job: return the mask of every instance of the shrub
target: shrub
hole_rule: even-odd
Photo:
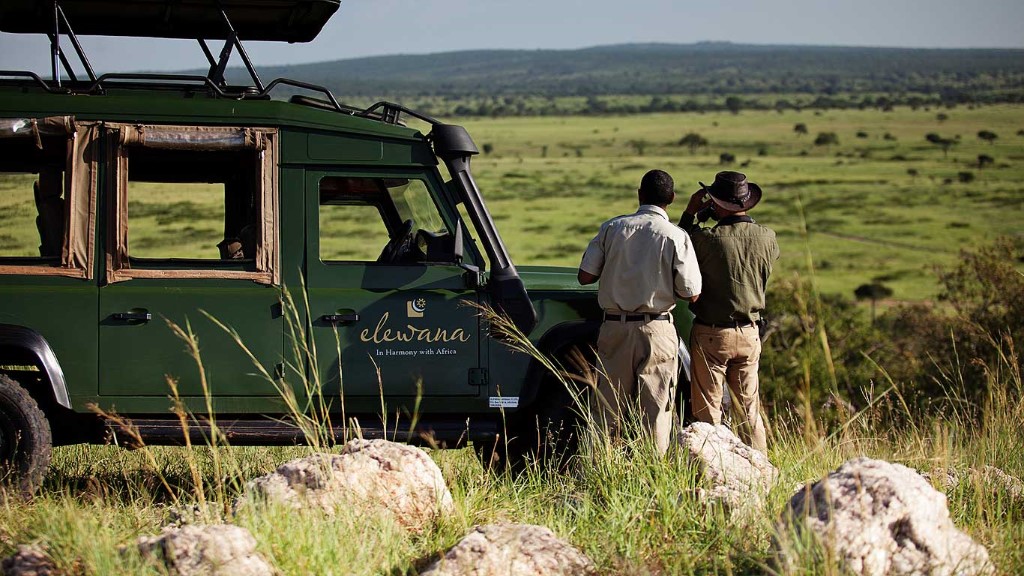
[[[897,382],[906,383],[907,397],[922,406],[941,404],[949,395],[977,405],[984,397],[988,380],[987,367],[999,364],[1001,355],[1012,360],[1020,371],[1021,361],[1009,348],[1011,343],[1024,341],[1024,276],[1015,268],[1022,251],[1022,240],[1003,237],[990,244],[974,250],[962,250],[956,266],[936,271],[941,287],[939,299],[944,305],[924,304],[898,307],[880,318],[880,324],[891,344],[879,355],[879,362]]]

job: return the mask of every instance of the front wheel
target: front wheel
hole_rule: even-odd
[[[585,429],[588,390],[596,376],[593,367],[593,354],[574,346],[555,356],[564,368],[561,378],[549,373],[544,375],[534,402],[528,407],[507,417],[497,438],[478,447],[477,454],[488,469],[521,472],[533,464],[543,468],[565,470],[579,450],[580,439]]]
[[[52,445],[51,431],[45,416],[35,401],[22,386],[6,375],[0,375],[0,482],[15,488],[24,495],[31,495],[41,485],[50,461]]]

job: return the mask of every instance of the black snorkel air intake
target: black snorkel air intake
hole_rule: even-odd
[[[493,303],[498,312],[505,314],[524,335],[529,335],[537,323],[537,315],[523,283],[498,233],[470,171],[470,159],[480,152],[466,130],[462,126],[437,123],[430,134],[436,155],[444,161],[452,178],[453,186],[480,236],[492,268],[488,284]]]

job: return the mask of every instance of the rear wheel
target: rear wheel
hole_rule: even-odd
[[[45,416],[33,398],[16,381],[5,375],[0,375],[0,482],[13,487],[25,495],[31,495],[41,485],[51,458],[52,441],[50,428]]]

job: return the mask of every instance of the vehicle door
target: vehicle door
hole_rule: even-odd
[[[307,233],[306,275],[309,313],[317,366],[311,368],[326,399],[344,396],[349,410],[360,410],[359,406],[380,406],[379,397],[418,397],[475,396],[481,394],[479,298],[475,283],[455,260],[458,213],[440,208],[454,204],[439,201],[446,192],[434,174],[412,170],[404,172],[346,171],[306,171]]]
[[[272,377],[281,364],[284,333],[277,265],[276,131],[239,128],[109,125],[110,151],[106,217],[110,231],[106,239],[107,265],[99,299],[99,331],[100,394],[106,396],[167,396],[173,381],[180,396],[248,397],[277,395]],[[199,351],[196,359],[187,341],[194,339]]]
[[[52,350],[60,366],[61,380],[67,383],[71,397],[95,395],[97,346],[93,330],[97,303],[97,282],[93,272],[94,252],[92,243],[95,206],[91,158],[97,144],[96,125],[69,117],[0,118],[0,337],[9,345],[23,343],[20,339],[26,329],[38,333]],[[24,382],[36,382],[40,367],[28,362],[11,363],[9,349],[4,372]]]

